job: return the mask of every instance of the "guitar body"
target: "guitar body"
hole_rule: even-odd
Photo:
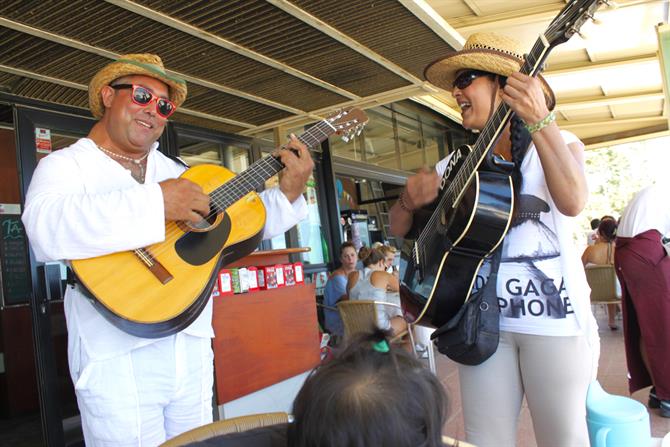
[[[455,204],[445,202],[434,211],[433,216],[439,216],[428,238],[418,239],[414,242],[405,244],[401,253],[402,264],[400,294],[405,316],[416,324],[438,328],[454,316],[469,297],[482,261],[502,242],[511,221],[513,205],[513,188],[509,173],[481,170],[476,172],[471,182],[464,190],[459,201]],[[446,169],[457,172],[470,150],[467,145],[458,149],[452,158],[458,161]]]
[[[89,259],[73,260],[71,264],[79,283],[93,299],[96,307],[108,320],[121,329],[133,335],[148,338],[163,337],[180,331],[195,320],[207,303],[216,280],[216,274],[221,267],[246,255],[254,250],[261,240],[266,215],[262,199],[254,192],[250,192],[210,220],[208,227],[194,231],[180,222],[166,221],[166,241],[143,248],[172,276],[168,281],[159,279],[147,266],[134,251],[121,252]],[[222,167],[213,165],[198,165],[187,170],[180,176],[199,184],[209,194],[235,177],[234,173]]]

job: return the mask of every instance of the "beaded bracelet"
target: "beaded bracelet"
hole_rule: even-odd
[[[536,132],[544,128],[556,120],[555,110],[554,112],[553,109],[550,113],[541,120],[534,124],[530,125],[526,123],[525,127],[531,134]]]
[[[408,206],[405,202],[404,195],[404,191],[402,191],[399,196],[397,201],[401,209],[408,213],[413,213],[414,211],[413,209]]]

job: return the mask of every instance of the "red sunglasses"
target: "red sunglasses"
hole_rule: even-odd
[[[177,107],[174,103],[169,100],[155,96],[148,88],[134,84],[118,84],[116,85],[110,85],[110,87],[116,90],[123,89],[132,89],[132,94],[131,96],[133,103],[141,106],[145,106],[155,100],[156,102],[156,111],[158,115],[166,119],[174,113]]]

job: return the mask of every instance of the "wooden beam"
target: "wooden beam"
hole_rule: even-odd
[[[373,51],[327,23],[299,8],[287,0],[266,0],[267,2],[302,21],[362,55],[397,75],[416,85],[422,84],[423,80],[415,76],[411,73],[396,64]]]
[[[449,45],[456,50],[462,49],[465,39],[443,18],[424,0],[399,0],[402,5],[411,12]]]
[[[475,0],[463,0],[463,1],[473,13],[477,16],[482,16],[483,14],[482,10],[479,7],[476,3]]]
[[[584,121],[556,121],[559,128],[567,130],[574,130],[586,127],[594,127],[618,125],[641,124],[649,122],[658,122],[666,119],[665,117],[659,115],[653,116],[632,118],[616,119],[607,119]]]
[[[0,71],[10,73],[15,75],[50,83],[88,92],[88,85],[81,84],[32,72],[18,68],[0,64]],[[222,123],[244,128],[251,128],[255,125],[248,123],[242,122],[208,114],[191,109],[179,107],[176,112]]]
[[[157,11],[127,0],[104,0],[110,3],[144,17],[191,35],[197,38],[234,52],[243,56],[264,64],[298,78],[351,99],[355,99],[359,97],[352,93],[306,73],[291,67],[288,65],[263,55],[252,50],[198,28]]]
[[[476,16],[448,19],[448,22],[462,34],[470,34],[477,31],[499,28],[509,28],[534,23],[551,21],[566,4],[566,2],[562,0],[553,3],[535,6],[522,9],[511,9],[502,13],[487,15],[480,17]],[[646,3],[654,3],[662,0],[634,0],[627,2],[616,2],[618,9]]]
[[[484,29],[513,27],[527,24],[550,20],[566,5],[562,2],[554,2],[554,3],[530,7],[523,9],[514,9],[501,13],[482,16],[476,16],[448,19],[448,21],[460,34],[469,34]]]
[[[601,136],[583,139],[582,141],[589,150],[597,148],[610,146],[664,136],[670,134],[667,122],[665,124],[659,125],[613,133]]]
[[[262,131],[272,129],[277,126],[293,127],[320,120],[331,112],[340,108],[353,107],[364,109],[380,106],[412,97],[436,93],[438,89],[428,82],[424,82],[421,86],[411,85],[355,100],[345,102],[317,110],[313,111],[309,114],[300,115],[281,119],[268,123],[240,132],[240,134],[250,136]],[[317,115],[317,118],[313,118],[312,115]]]
[[[649,63],[654,62],[658,63],[657,55],[652,53],[650,54],[642,54],[632,57],[616,59],[600,62],[581,62],[568,64],[564,64],[555,68],[550,67],[550,69],[542,73],[542,75],[549,80],[552,76],[556,76],[575,73],[581,73],[590,71],[594,71],[606,69],[617,69],[625,66]]]
[[[562,112],[570,110],[578,110],[597,107],[619,105],[645,101],[660,100],[664,100],[664,94],[661,90],[660,92],[644,93],[624,95],[585,98],[571,101],[562,101],[556,105],[557,110]]]
[[[67,37],[29,26],[1,17],[0,18],[0,25],[14,30],[86,52],[94,54],[114,60],[119,58],[120,54],[102,49]],[[270,100],[235,89],[234,89],[183,73],[166,69],[167,73],[185,80],[191,83],[199,85],[228,94],[246,99],[251,101],[296,114],[305,113],[304,111]]]

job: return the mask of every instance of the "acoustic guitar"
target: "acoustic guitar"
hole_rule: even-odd
[[[510,225],[514,194],[510,176],[514,165],[492,154],[493,149],[512,116],[513,112],[505,103],[501,103],[489,119],[473,146],[466,145],[458,148],[453,154],[442,178],[434,210],[414,241],[406,241],[401,251],[400,296],[406,318],[416,324],[437,328],[448,322],[468,299],[482,263],[502,241]],[[595,10],[606,2],[600,0],[572,0],[563,8],[527,54],[520,72],[535,77],[541,70],[551,50],[574,35],[586,20],[593,17]]]
[[[127,333],[147,338],[163,337],[180,331],[194,321],[206,305],[221,267],[245,256],[256,249],[261,239],[266,217],[265,209],[261,199],[255,191],[284,167],[279,158],[271,155],[257,161],[238,176],[225,168],[214,165],[198,165],[187,170],[180,176],[199,184],[210,197],[211,214],[199,223],[166,221],[165,240],[160,243],[130,251],[120,252],[93,258],[70,261],[80,287],[91,297],[96,308],[113,324]],[[341,111],[321,121],[307,130],[299,139],[309,148],[313,148],[333,134],[341,134],[346,142],[352,135],[361,131],[368,118],[360,108]]]

